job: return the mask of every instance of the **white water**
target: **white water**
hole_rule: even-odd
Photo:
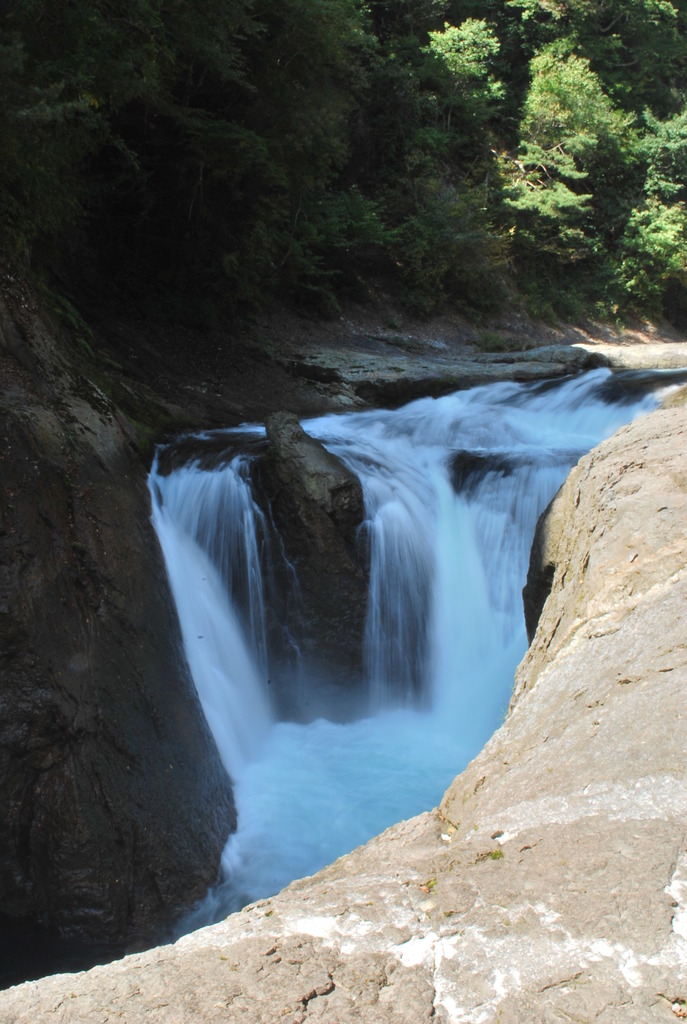
[[[151,475],[154,525],[162,548],[181,627],[184,650],[199,697],[225,766],[232,777],[239,779],[248,762],[254,758],[272,723],[267,693],[262,682],[266,671],[264,624],[260,611],[262,600],[256,522],[259,515],[241,474],[242,460],[235,460],[225,472],[207,473],[191,464],[165,478]],[[230,596],[238,592],[248,599],[240,603],[250,609],[247,621],[241,622]],[[235,528],[228,532],[221,528],[223,519],[229,518]]]
[[[637,395],[615,406],[601,399],[610,374],[597,371],[553,386],[498,384],[440,398],[416,401],[402,409],[323,417],[303,424],[360,475],[364,490],[371,557],[371,581],[366,646],[370,693],[370,716],[340,725],[322,718],[307,724],[273,721],[269,707],[262,589],[259,577],[260,516],[251,498],[245,460],[235,460],[212,472],[188,465],[166,477],[151,472],[154,518],[179,614],[186,655],[221,756],[234,780],[240,828],[230,839],[223,858],[225,881],[185,926],[195,926],[275,891],[295,878],[314,871],[396,821],[435,806],[451,780],[481,748],[506,713],[516,665],[527,647],[521,599],[535,521],[579,456],[637,414],[656,406],[654,397]]]

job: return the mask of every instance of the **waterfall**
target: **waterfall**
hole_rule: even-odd
[[[258,548],[260,513],[252,498],[244,459],[238,457],[210,472],[190,463],[168,475],[161,475],[155,463],[150,476],[154,526],[162,548],[170,584],[179,617],[185,654],[204,710],[224,764],[232,777],[238,777],[247,760],[253,755],[270,727],[272,717],[266,688],[267,658],[265,638],[264,605]]]
[[[250,488],[250,458],[237,455],[205,465],[200,455],[165,475],[154,465],[150,479],[153,513],[180,619],[185,652],[211,728],[234,782],[240,824],[224,853],[225,881],[187,926],[197,925],[277,890],[292,879],[311,872],[400,819],[436,805],[448,783],[480,749],[503,717],[510,695],[515,667],[527,648],[521,597],[536,520],[579,457],[625,422],[657,405],[651,389],[600,370],[561,382],[541,384],[494,384],[434,399],[420,399],[399,410],[330,415],[306,421],[303,427],[346,463],[363,484],[366,515],[363,531],[370,555],[370,584],[365,641],[365,661],[369,692],[369,713],[353,721],[276,721],[270,703],[269,652],[265,637],[266,596],[259,569],[268,531]],[[233,448],[260,435],[259,427],[231,432]]]

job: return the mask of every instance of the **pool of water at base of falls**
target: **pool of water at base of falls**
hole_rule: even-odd
[[[581,455],[633,418],[657,406],[657,389],[670,384],[670,376],[592,371],[570,379],[533,384],[498,383],[433,399],[419,399],[400,409],[337,414],[304,421],[305,430],[343,460],[362,482],[370,553],[370,583],[365,649],[367,703],[359,717],[342,722],[324,714],[312,721],[275,721],[267,685],[271,669],[265,643],[265,592],[260,573],[260,511],[251,490],[252,455],[228,455],[211,465],[197,454],[171,473],[150,472],[153,513],[180,619],[185,651],[211,729],[234,784],[239,824],[223,852],[223,881],[180,926],[181,931],[211,922],[248,903],[273,894],[294,879],[312,873],[394,823],[437,805],[444,791],[504,719],[516,667],[527,647],[521,597],[536,520]],[[264,427],[247,426],[198,436],[198,444],[231,450],[260,446]],[[306,690],[323,681],[308,679]]]

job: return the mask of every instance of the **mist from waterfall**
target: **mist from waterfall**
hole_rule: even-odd
[[[184,926],[189,929],[273,893],[293,879],[311,873],[395,822],[436,805],[451,780],[481,748],[506,714],[516,666],[527,647],[521,597],[536,520],[580,456],[627,421],[657,405],[650,389],[626,386],[602,369],[571,379],[543,384],[496,384],[410,404],[401,409],[324,416],[302,424],[359,475],[367,511],[361,541],[370,547],[370,580],[365,645],[368,709],[356,720],[277,721],[271,694],[269,654],[265,639],[266,593],[259,566],[266,535],[264,520],[251,492],[251,457],[233,453],[207,467],[197,458],[165,475],[153,467],[150,480],[154,519],[179,615],[186,656],[211,729],[234,784],[240,826],[223,853],[224,880]],[[265,433],[260,426],[212,434],[235,453]],[[306,679],[306,688],[327,680]]]

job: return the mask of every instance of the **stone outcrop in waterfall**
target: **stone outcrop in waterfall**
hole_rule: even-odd
[[[352,687],[362,676],[361,657],[367,595],[367,580],[362,549],[357,533],[364,517],[362,488],[356,476],[318,441],[305,432],[294,414],[282,412],[268,416],[266,422],[269,449],[258,469],[259,489],[282,539],[286,558],[296,571],[298,590],[295,601],[280,600],[274,620],[296,640],[307,670],[311,676]]]
[[[295,414],[282,412],[270,415],[266,421],[267,436],[273,448],[271,455],[274,461],[277,475],[284,486],[289,487],[300,518],[311,527],[313,540],[319,548],[323,546],[328,527],[318,518],[312,518],[313,508],[326,514],[333,522],[345,540],[350,544],[354,541],[355,532],[361,524],[364,512],[362,488],[356,476],[318,441],[305,432]]]
[[[149,515],[145,465],[133,448],[134,431],[91,377],[98,369],[60,342],[41,320],[30,294],[17,286],[0,306],[0,427],[0,650],[0,906],[7,917],[33,920],[68,933],[113,941],[148,932],[200,896],[216,878],[223,843],[236,822],[230,783],[217,755],[179,649],[177,624]]]
[[[0,1019],[15,1024],[86,1022],[119,1015],[129,1023],[230,1020],[250,1024],[275,1021],[412,1024],[428,1020],[467,1024],[522,1024],[526,1021],[667,1022],[684,1017],[687,1006],[687,732],[684,725],[687,664],[684,624],[687,613],[687,410],[673,408],[637,421],[582,459],[559,496],[562,528],[550,550],[551,586],[530,651],[519,669],[512,711],[484,750],[452,784],[439,809],[401,823],[322,872],[177,943],[78,976],[50,978],[4,993]]]

